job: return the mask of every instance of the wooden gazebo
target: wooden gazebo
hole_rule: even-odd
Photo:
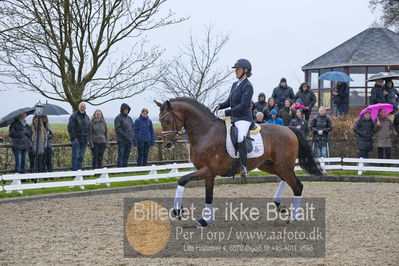
[[[321,104],[328,109],[332,109],[332,99],[331,94],[334,84],[329,81],[322,81],[318,79],[321,74],[331,71],[339,71],[344,72],[350,76],[354,81],[349,83],[350,87],[349,108],[349,113],[356,113],[362,108],[369,104],[370,92],[375,83],[366,81],[372,75],[381,72],[395,70],[399,70],[399,34],[381,26],[372,26],[364,31],[312,61],[302,67],[305,75],[305,81],[309,83],[314,91],[318,100],[315,109]],[[399,86],[399,81],[395,86]]]

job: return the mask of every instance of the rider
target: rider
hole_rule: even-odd
[[[217,106],[214,111],[230,107],[230,109],[220,111],[219,116],[231,116],[232,123],[236,126],[238,133],[239,154],[241,165],[241,175],[247,175],[247,156],[246,145],[244,141],[247,134],[253,118],[251,108],[251,101],[253,94],[253,87],[251,83],[248,79],[252,74],[251,72],[252,68],[251,63],[245,59],[239,59],[232,68],[234,68],[238,81],[234,82],[231,89],[228,99]]]

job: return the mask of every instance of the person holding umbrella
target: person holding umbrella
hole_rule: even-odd
[[[369,152],[373,149],[373,145],[374,125],[373,121],[371,118],[371,112],[370,110],[366,110],[355,123],[354,129],[355,135],[356,133],[357,141],[358,157],[361,158],[369,158]]]
[[[11,124],[9,128],[9,136],[11,139],[12,150],[14,155],[15,161],[15,165],[14,172],[22,174],[26,172],[26,161],[27,155],[30,145],[30,139],[32,135],[32,130],[26,121],[26,113],[21,113],[23,114],[18,115]]]
[[[394,112],[398,111],[397,110],[398,101],[397,96],[398,96],[398,92],[394,87],[393,81],[391,79],[387,79],[383,87],[383,94],[385,99],[385,103],[386,103],[390,104],[394,106]]]
[[[44,172],[44,165],[45,161],[44,158],[44,154],[47,143],[48,132],[47,131],[44,115],[35,115],[32,120],[31,126],[32,130],[31,144],[31,148],[29,151],[30,171],[31,173],[38,172]]]
[[[349,105],[349,88],[347,83],[338,81],[336,84],[336,88],[332,91],[333,97],[334,111],[334,115],[345,115],[348,113]]]
[[[385,103],[385,98],[383,93],[383,89],[382,84],[383,86],[383,80],[381,79],[377,79],[376,81],[375,79],[375,84],[371,91],[370,104],[374,104]]]
[[[382,108],[378,110],[378,115],[374,122],[375,132],[375,139],[378,152],[378,156],[379,160],[384,158],[384,152],[385,154],[385,159],[391,159],[391,155],[392,139],[391,139],[393,131],[393,124],[389,117],[388,118],[388,113],[386,109]]]

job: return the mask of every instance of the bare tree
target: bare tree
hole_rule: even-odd
[[[373,10],[377,9],[380,6],[383,13],[381,18],[385,26],[389,27],[390,26],[394,27],[398,32],[399,30],[399,1],[397,0],[371,0],[369,1],[371,9]]]
[[[17,84],[27,90],[37,92],[52,100],[69,102],[75,111],[80,101],[85,101],[93,105],[99,105],[109,101],[131,97],[143,91],[157,81],[159,74],[155,69],[163,50],[156,47],[146,48],[147,42],[143,33],[153,29],[182,21],[183,19],[173,19],[171,11],[163,16],[160,15],[160,7],[168,0],[2,0],[0,4],[0,61],[2,65],[2,71],[12,78],[11,83]]]
[[[218,101],[220,101],[220,97],[225,94],[228,88],[225,86],[229,79],[231,72],[229,68],[218,66],[218,55],[228,40],[228,35],[220,35],[214,36],[212,32],[213,30],[212,26],[207,26],[205,37],[202,42],[197,42],[190,33],[190,42],[184,45],[181,51],[181,55],[175,58],[169,62],[164,64],[162,68],[165,72],[160,79],[160,83],[155,90],[163,95],[175,97],[183,97],[181,96],[192,97],[211,108]]]

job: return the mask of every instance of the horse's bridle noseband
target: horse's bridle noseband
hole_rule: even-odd
[[[161,132],[162,136],[167,138],[173,142],[174,145],[177,141],[178,140],[177,137],[182,136],[184,133],[184,131],[179,131],[177,128],[177,120],[181,121],[181,119],[172,111],[168,111],[166,114],[159,118],[159,120],[162,124],[162,120],[170,114],[172,115],[173,130],[171,131],[163,131]],[[173,137],[169,135],[174,135],[174,137]]]

